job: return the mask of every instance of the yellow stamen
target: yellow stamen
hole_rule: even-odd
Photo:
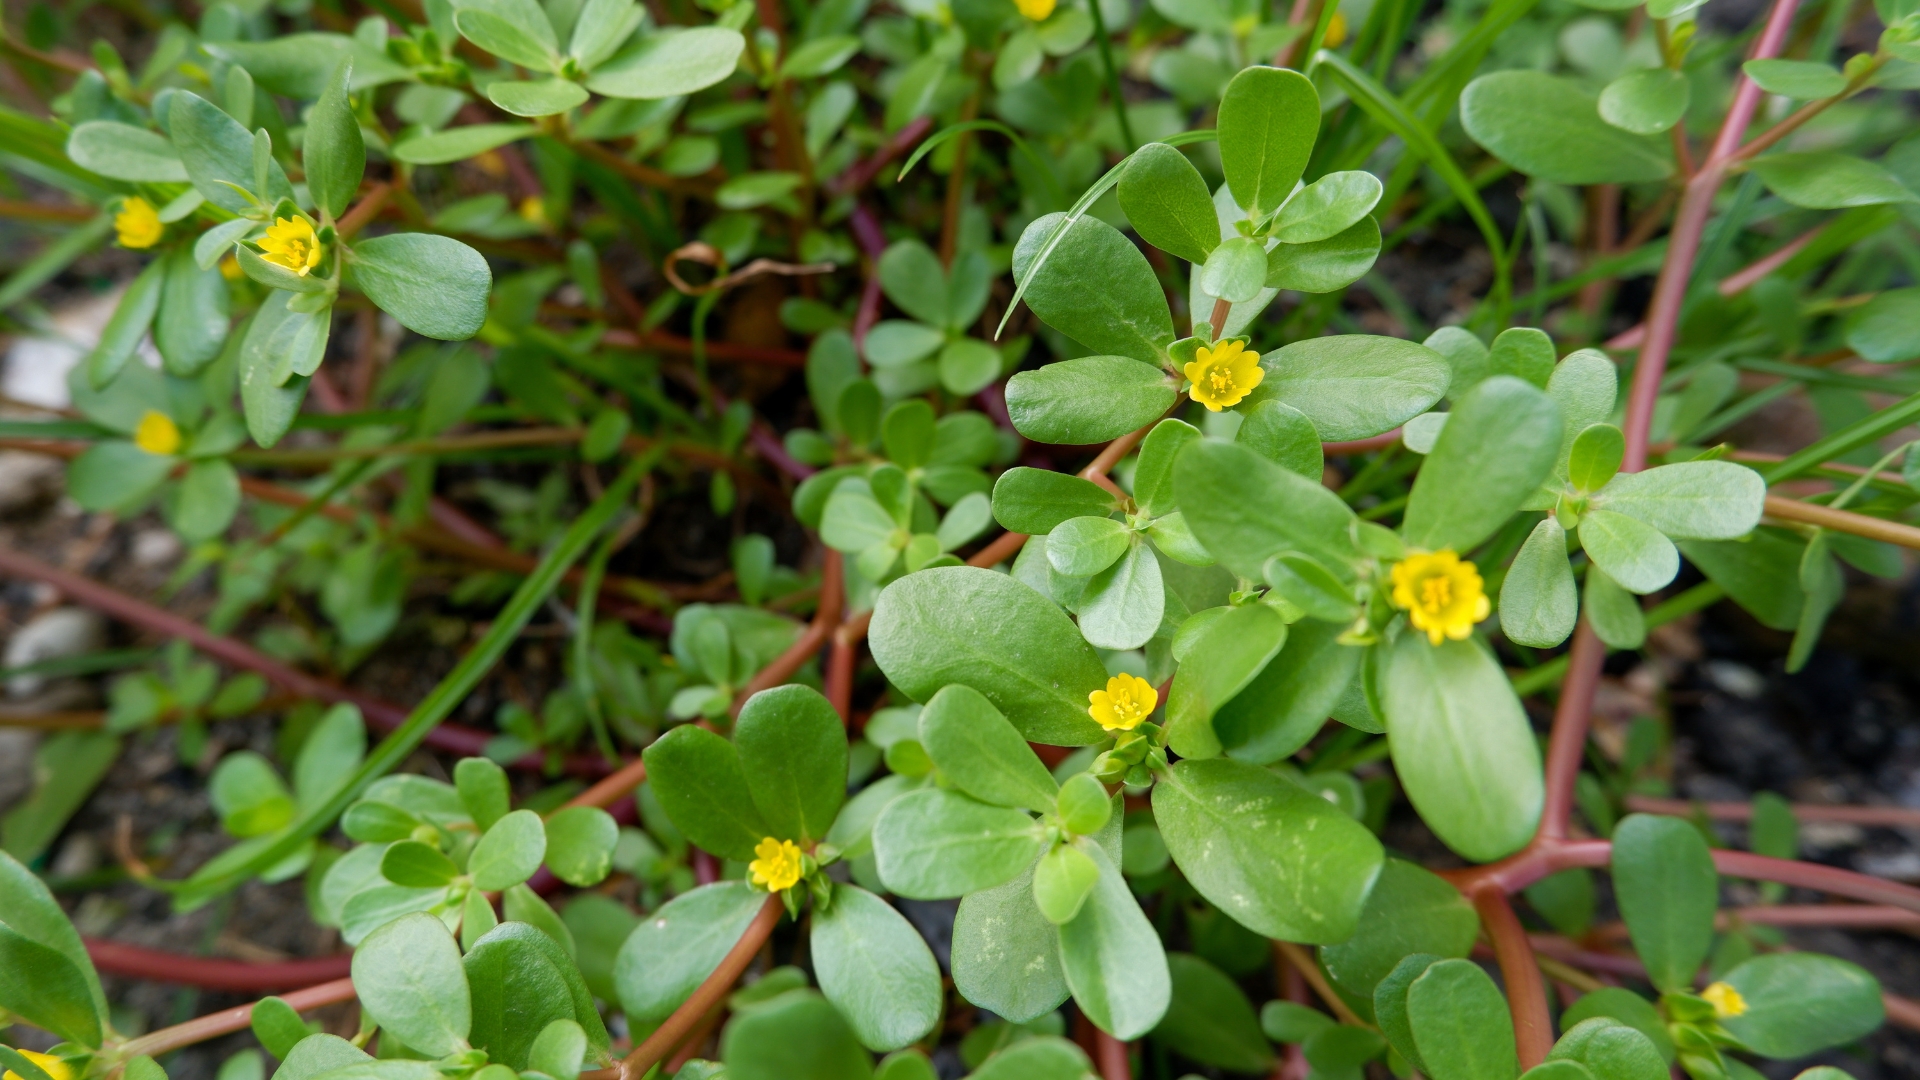
[[[1110,677],[1106,689],[1093,691],[1089,694],[1090,704],[1089,712],[1093,719],[1108,731],[1131,731],[1148,718],[1158,704],[1157,690],[1147,680],[1125,673]]]
[[[303,217],[279,218],[257,242],[265,260],[290,270],[304,277],[321,262],[324,250],[311,223]]]
[[[1742,995],[1731,985],[1723,981],[1713,983],[1701,992],[1701,997],[1713,1005],[1717,1019],[1723,1019],[1737,1017],[1745,1013],[1748,1007]]]

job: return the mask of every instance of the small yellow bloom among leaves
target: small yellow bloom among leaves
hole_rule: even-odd
[[[1728,983],[1722,981],[1711,984],[1701,992],[1701,997],[1713,1005],[1717,1019],[1737,1017],[1744,1014],[1748,1007],[1742,995]]]
[[[1336,11],[1329,22],[1323,44],[1327,49],[1336,48],[1343,44],[1347,36],[1347,24],[1343,13]]]
[[[244,273],[235,257],[229,254],[221,259],[218,265],[219,270],[225,280],[236,281],[243,277]]]
[[[528,196],[520,202],[517,213],[525,221],[531,224],[544,227],[548,223],[545,209],[544,200],[537,196]]]
[[[20,1054],[37,1066],[53,1080],[72,1080],[73,1071],[65,1061],[51,1055],[27,1050],[17,1050]],[[9,1069],[0,1080],[24,1080],[19,1074]]]
[[[757,858],[748,864],[753,884],[766,887],[769,892],[781,892],[795,885],[801,879],[802,857],[799,848],[791,841],[766,837],[755,848]]]
[[[1108,731],[1130,731],[1145,721],[1157,705],[1158,697],[1156,689],[1144,679],[1127,673],[1122,673],[1109,679],[1106,689],[1093,691],[1089,694],[1090,704],[1089,712],[1093,719]]]
[[[173,455],[179,449],[182,439],[178,427],[170,417],[156,410],[147,410],[134,431],[134,442],[142,451],[159,456]]]
[[[1395,605],[1408,611],[1411,625],[1427,634],[1431,643],[1438,646],[1444,638],[1463,640],[1469,636],[1474,625],[1490,615],[1490,603],[1484,592],[1483,580],[1474,564],[1462,560],[1451,549],[1435,552],[1413,554],[1393,566],[1391,572],[1392,598]]]
[[[1264,377],[1258,353],[1248,352],[1241,341],[1229,341],[1213,347],[1200,347],[1196,359],[1184,366],[1184,373],[1191,382],[1190,396],[1214,412],[1236,405],[1258,386]]]
[[[1014,0],[1021,15],[1033,22],[1041,22],[1050,17],[1056,6],[1056,0]]]
[[[120,245],[130,249],[143,249],[151,247],[161,239],[165,229],[154,207],[142,198],[136,196],[124,199],[114,219],[114,225]]]
[[[321,262],[323,248],[311,223],[303,217],[278,218],[258,242],[265,260],[305,276]]]

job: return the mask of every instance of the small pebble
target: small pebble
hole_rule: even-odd
[[[49,660],[78,656],[101,649],[105,636],[105,621],[96,613],[84,608],[64,607],[43,613],[25,624],[8,640],[4,655],[4,667],[12,668]],[[39,692],[48,682],[46,675],[16,675],[8,680],[8,693],[15,698],[29,697]]]

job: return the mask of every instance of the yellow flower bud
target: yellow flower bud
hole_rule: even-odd
[[[169,416],[156,410],[148,410],[141,419],[134,432],[134,443],[143,451],[158,456],[168,456],[176,453],[182,442],[180,431],[175,423]]]
[[[62,1060],[51,1055],[27,1050],[17,1050],[20,1054],[37,1066],[53,1080],[72,1080],[73,1070]],[[24,1080],[18,1073],[8,1070],[0,1080]]]
[[[1050,17],[1056,6],[1056,0],[1014,0],[1021,15],[1033,22],[1041,22]]]
[[[1336,11],[1329,22],[1323,44],[1327,49],[1336,48],[1343,44],[1347,36],[1347,23],[1343,13]]]
[[[1410,621],[1415,629],[1426,632],[1432,645],[1438,645],[1444,639],[1463,640],[1470,635],[1475,624],[1490,614],[1490,602],[1484,591],[1483,579],[1473,563],[1461,560],[1451,549],[1436,552],[1411,554],[1391,569],[1392,599],[1396,606],[1408,611]]]
[[[1108,731],[1126,731],[1134,729],[1147,719],[1158,703],[1157,690],[1146,680],[1127,673],[1122,673],[1109,679],[1106,689],[1093,691],[1089,694],[1090,704],[1089,712],[1093,719]]]
[[[1744,1014],[1748,1007],[1742,995],[1728,983],[1722,981],[1711,984],[1701,992],[1701,997],[1713,1005],[1717,1019],[1723,1019],[1737,1017]]]
[[[134,196],[124,199],[114,219],[114,225],[120,245],[130,249],[145,249],[153,246],[162,238],[164,227],[154,207],[143,198]]]

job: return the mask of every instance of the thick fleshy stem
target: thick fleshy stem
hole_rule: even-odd
[[[1546,787],[1539,836],[1544,839],[1563,839],[1567,834],[1575,786],[1584,754],[1586,729],[1606,649],[1586,619],[1582,617],[1577,624],[1570,650],[1567,679],[1556,708],[1545,771]]]
[[[257,992],[292,987],[310,987],[323,981],[344,979],[350,971],[350,957],[346,955],[263,963],[180,955],[110,940],[87,938],[83,940],[91,962],[100,971],[112,975],[194,987],[205,990],[236,992]]]
[[[785,910],[779,893],[771,893],[750,925],[716,968],[680,1006],[615,1068],[581,1073],[581,1080],[640,1080],[653,1065],[665,1058],[686,1038],[713,1007],[721,1001],[744,972],[771,934]]]
[[[157,1056],[191,1045],[245,1029],[251,1024],[253,1003],[199,1017],[131,1040],[120,1047],[121,1057]],[[350,978],[342,978],[283,995],[282,999],[297,1012],[304,1012],[354,999],[354,988]]]
[[[1104,1031],[1099,1031],[1096,1036],[1097,1064],[1102,1080],[1132,1080],[1129,1045]]]
[[[1521,1071],[1529,1070],[1545,1060],[1554,1042],[1545,985],[1525,932],[1503,891],[1497,887],[1484,887],[1470,895],[1491,940],[1505,986],[1514,1028]]]

